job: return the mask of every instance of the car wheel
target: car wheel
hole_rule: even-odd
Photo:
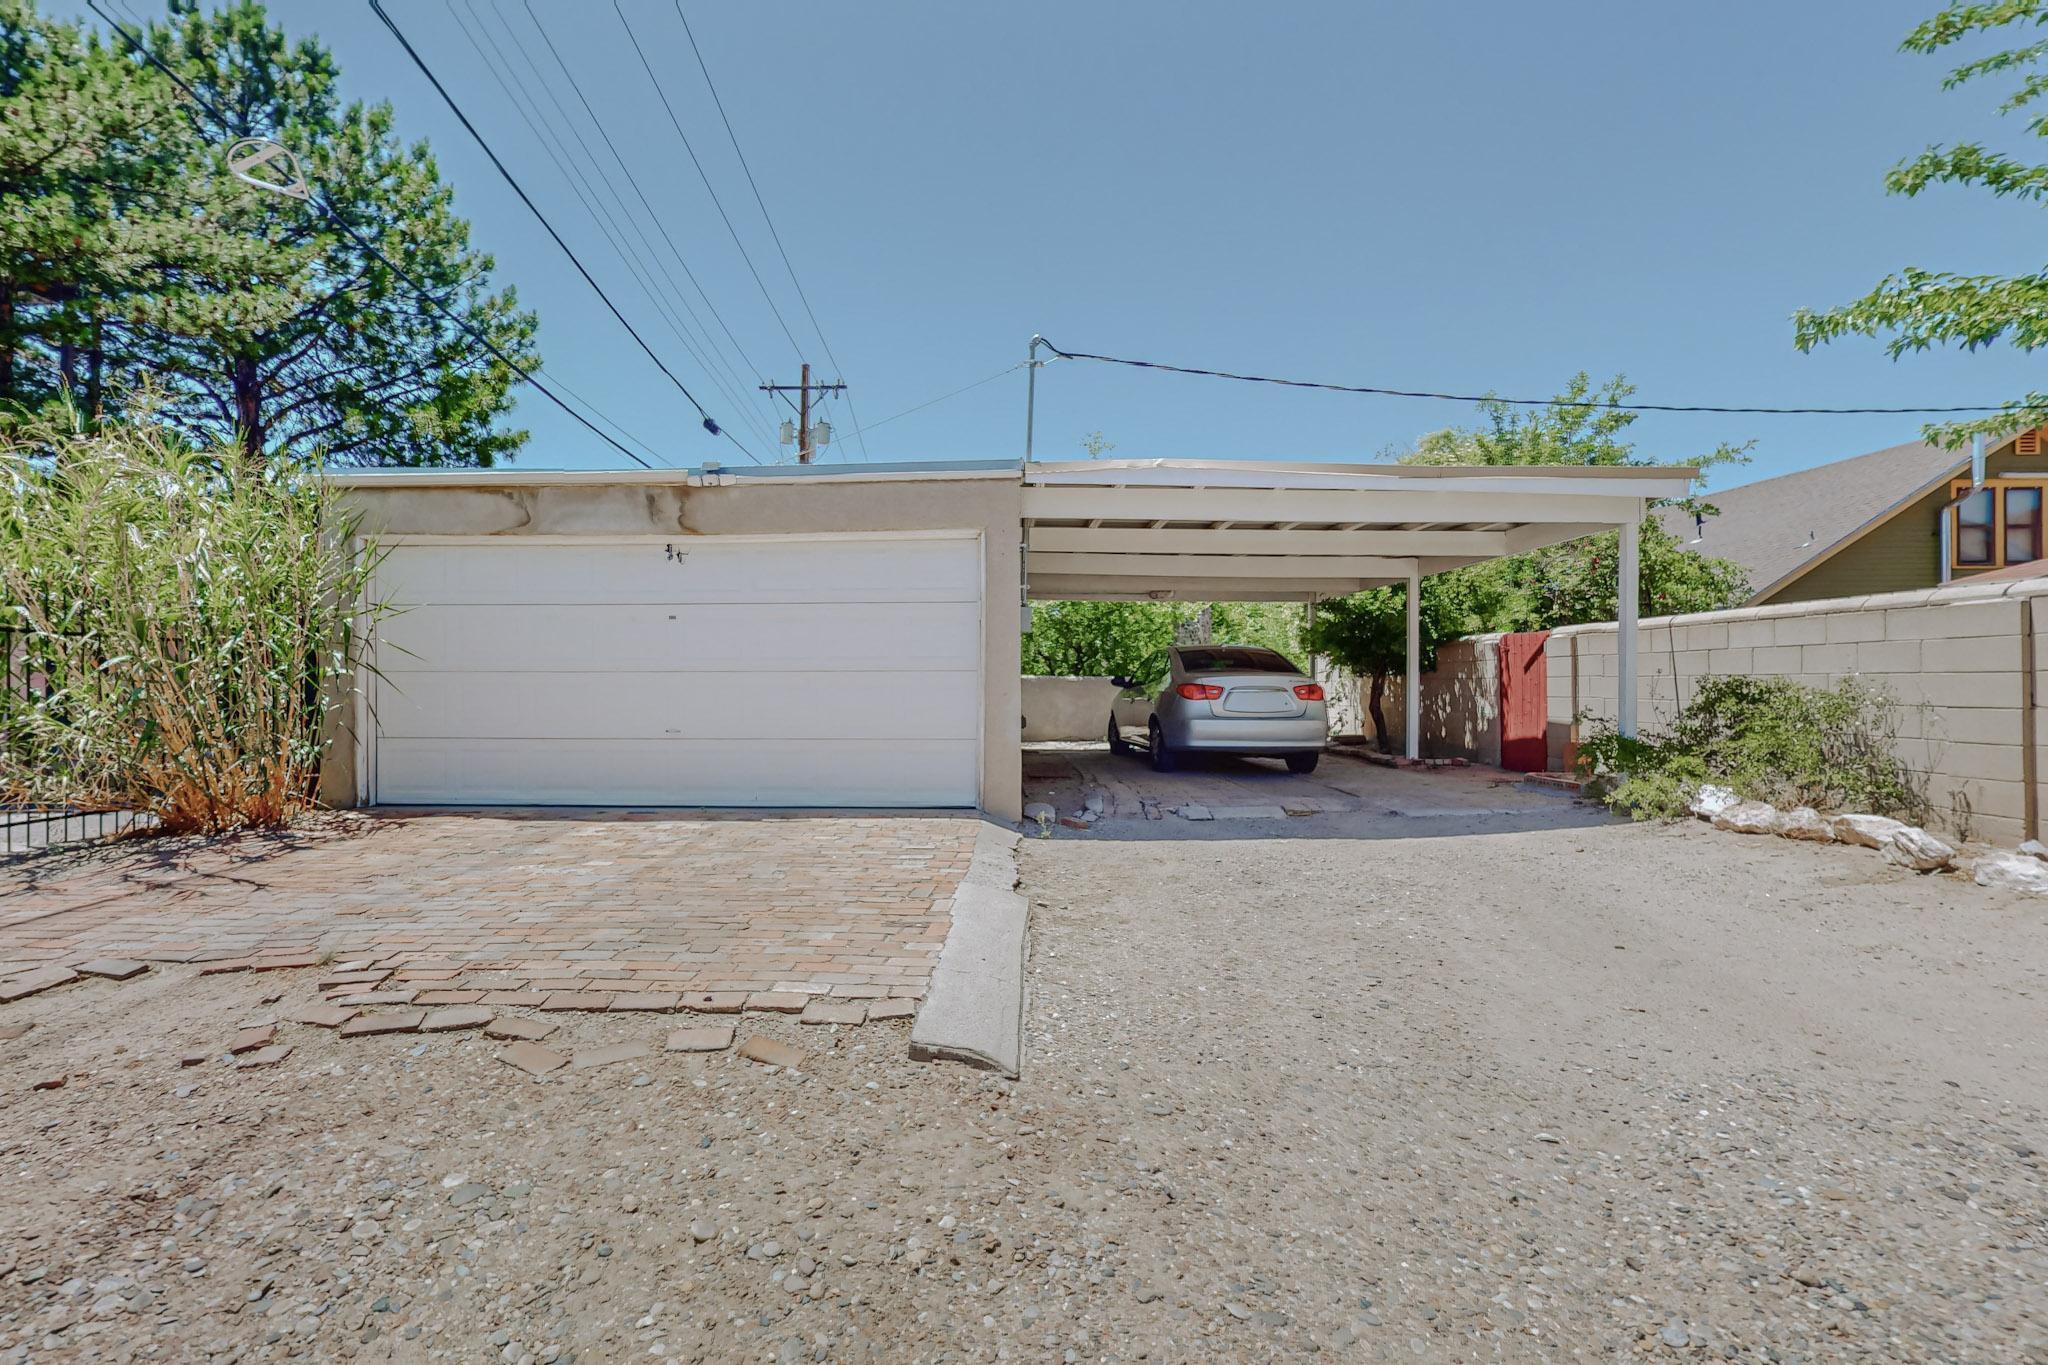
[[[1107,741],[1111,754],[1128,755],[1132,750],[1130,743],[1123,738],[1120,728],[1117,724],[1113,714],[1107,726]]]
[[[1178,765],[1178,756],[1165,742],[1160,725],[1155,716],[1148,724],[1149,755],[1152,769],[1158,772],[1169,772],[1175,770]]]
[[[1315,752],[1288,754],[1285,758],[1286,765],[1291,773],[1304,775],[1314,772],[1318,765],[1320,754]]]

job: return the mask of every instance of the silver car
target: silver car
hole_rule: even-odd
[[[1107,736],[1112,751],[1125,754],[1144,745],[1155,771],[1172,771],[1181,753],[1196,752],[1284,758],[1291,772],[1312,773],[1328,738],[1327,708],[1322,687],[1277,652],[1260,647],[1233,645],[1188,645],[1169,648],[1165,682],[1155,697],[1135,678],[1113,678],[1122,690],[1113,703]]]

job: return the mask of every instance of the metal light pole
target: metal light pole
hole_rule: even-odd
[[[1045,343],[1041,335],[1034,334],[1030,340],[1027,352],[1027,413],[1024,460],[1027,464],[1032,460],[1035,414],[1035,373],[1040,364],[1035,358],[1037,349]]]

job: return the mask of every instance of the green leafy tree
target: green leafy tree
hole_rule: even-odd
[[[1305,633],[1307,648],[1330,659],[1367,684],[1366,706],[1381,750],[1391,752],[1392,738],[1382,709],[1387,678],[1406,669],[1406,623],[1407,590],[1406,585],[1373,589],[1319,604],[1314,624]],[[1487,628],[1486,624],[1497,605],[1491,595],[1494,586],[1488,580],[1441,574],[1423,581],[1419,607],[1420,669],[1434,670],[1438,648],[1444,641]]]
[[[1129,676],[1149,687],[1163,681],[1167,648],[1175,642],[1177,632],[1208,613],[1207,641],[1222,643],[1260,645],[1294,658],[1302,646],[1303,607],[1289,603],[1189,603],[1062,601],[1035,604],[1032,627],[1022,639],[1022,672],[1036,676]]]
[[[1439,641],[1481,631],[1534,630],[1617,618],[1619,532],[1608,532],[1517,556],[1432,575],[1424,581],[1421,600],[1423,671],[1433,670]],[[1444,429],[1424,437],[1403,463],[1471,466],[1627,466],[1653,463],[1637,456],[1627,434],[1638,414],[1614,407],[1635,391],[1620,375],[1598,386],[1580,371],[1549,406],[1527,407],[1492,400],[1481,405],[1483,421],[1477,427]],[[1406,669],[1405,588],[1382,588],[1321,604],[1307,646],[1367,681],[1369,713],[1383,749],[1391,743],[1381,707],[1387,677]],[[1652,516],[1639,527],[1639,607],[1655,615],[1736,606],[1749,594],[1743,572],[1733,561],[1700,557],[1679,544]],[[1745,459],[1747,446],[1722,444],[1691,462],[1702,469]],[[1711,506],[1695,498],[1683,505],[1710,514]]]
[[[1493,401],[1481,404],[1483,423],[1474,429],[1449,429],[1426,436],[1403,463],[1496,466],[1544,465],[1608,467],[1654,464],[1636,455],[1627,433],[1639,414],[1615,407],[1636,390],[1620,375],[1596,387],[1582,370],[1547,407],[1524,407]],[[1617,618],[1619,533],[1610,532],[1438,576],[1465,579],[1473,585],[1473,600],[1489,603],[1486,630],[1534,630]],[[1696,555],[1667,533],[1654,517],[1646,517],[1639,529],[1639,609],[1654,615],[1738,606],[1749,594],[1745,574],[1733,561]],[[1746,459],[1749,446],[1724,443],[1689,461],[1702,471]],[[1688,510],[1711,516],[1712,504],[1694,496],[1681,502]]]
[[[1949,345],[1974,350],[2002,342],[2029,353],[2048,343],[2048,269],[2012,275],[1976,274],[1908,267],[1880,282],[1869,294],[1845,306],[1819,311],[1801,309],[1795,316],[1795,343],[1802,352],[1846,336],[1888,337],[1887,350],[1892,357]],[[1932,146],[1894,167],[1884,179],[1889,193],[1913,197],[1936,185],[1967,187],[2038,204],[2048,201],[2048,165],[1973,142]],[[2048,40],[2036,38],[1962,62],[1949,70],[1942,87],[1951,90],[1983,78],[2011,78],[2015,83],[1999,107],[2000,114],[2025,114],[2028,133],[2048,137],[2048,116],[2040,103],[2048,93]],[[1993,0],[1987,3],[1954,3],[1913,29],[1901,44],[1904,51],[1932,55],[1977,36],[2048,27],[2048,0]],[[1976,433],[1995,435],[2048,422],[2048,392],[2035,390],[2009,402],[2001,414],[1980,420],[1929,426],[1927,437],[1954,448]]]
[[[1031,629],[1022,638],[1022,667],[1025,674],[1041,676],[1131,676],[1151,683],[1173,638],[1176,612],[1172,604],[1149,602],[1058,601],[1034,604]]]
[[[1210,613],[1210,637],[1213,642],[1259,646],[1271,649],[1301,665],[1307,661],[1298,657],[1303,651],[1303,633],[1306,615],[1304,605],[1284,602],[1219,602],[1208,605]]]

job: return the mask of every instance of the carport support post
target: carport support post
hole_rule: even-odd
[[[1638,667],[1640,574],[1639,567],[1639,519],[1633,519],[1619,527],[1619,550],[1617,566],[1618,598],[1617,704],[1616,723],[1618,733],[1626,737],[1635,738],[1638,728]]]
[[[1420,603],[1421,577],[1419,562],[1412,560],[1409,566],[1406,599],[1406,634],[1404,696],[1404,710],[1405,754],[1410,759],[1420,759],[1420,686],[1421,620]]]

